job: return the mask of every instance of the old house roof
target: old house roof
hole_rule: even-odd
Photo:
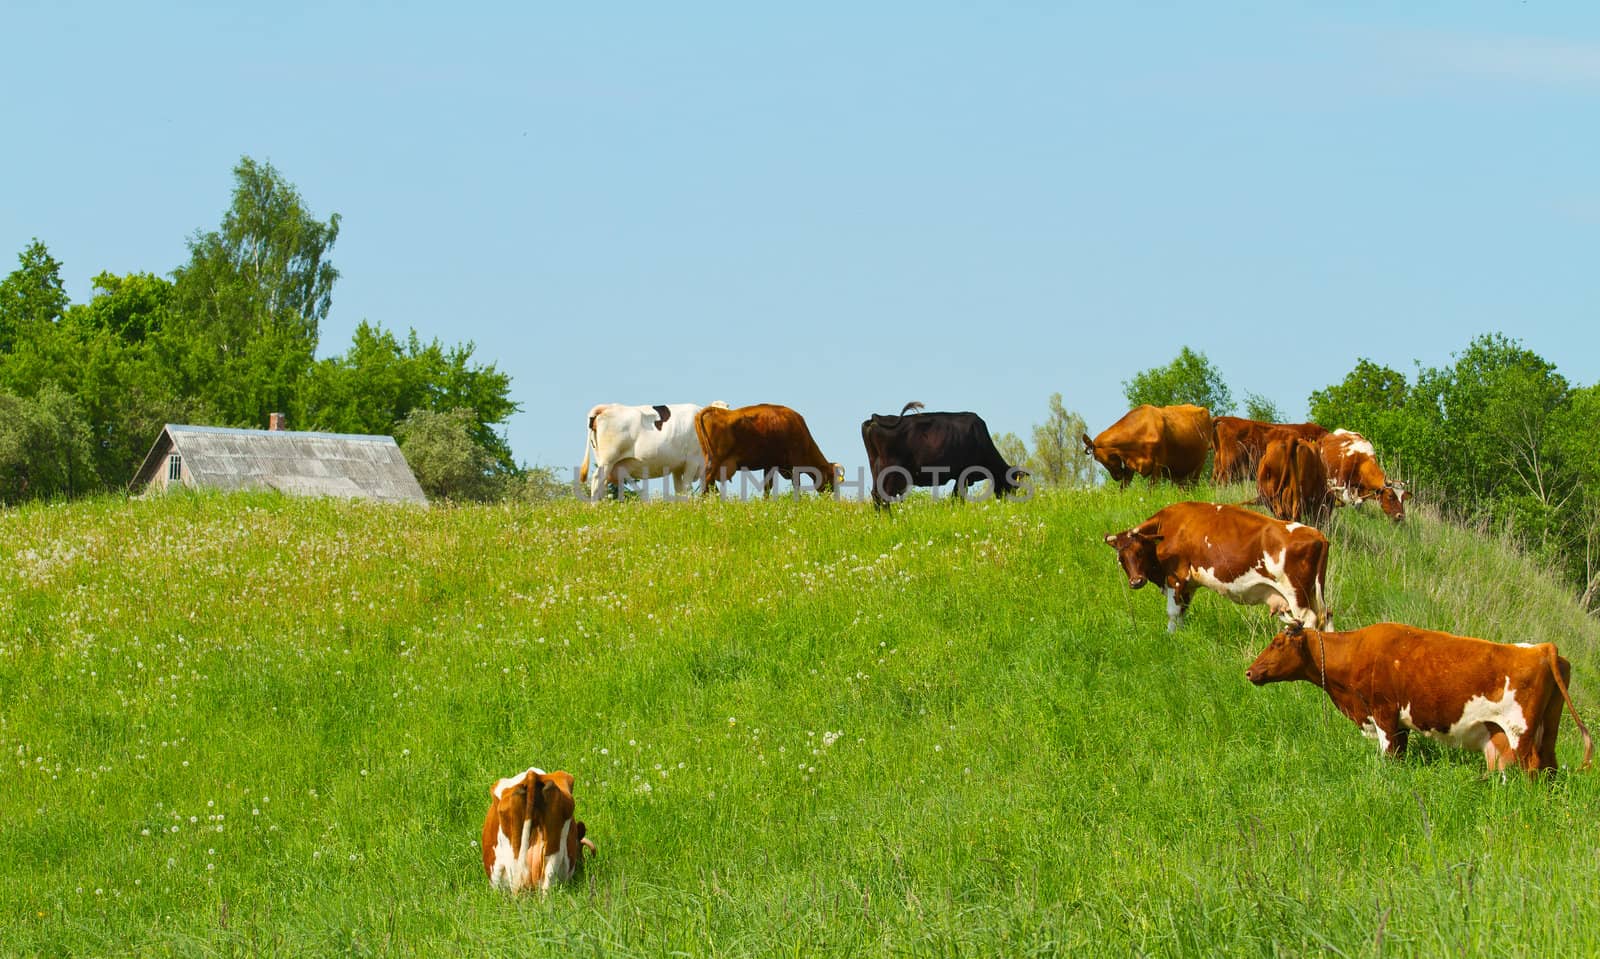
[[[165,465],[170,452],[176,450],[194,487],[229,490],[275,489],[291,495],[371,499],[383,502],[406,502],[426,505],[426,498],[394,438],[387,436],[270,430],[239,429],[167,424],[128,487],[135,492],[144,488]]]

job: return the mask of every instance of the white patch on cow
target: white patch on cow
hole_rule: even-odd
[[[1302,528],[1303,524],[1291,521],[1286,526],[1286,532],[1292,532],[1300,528]]]
[[[1329,492],[1334,495],[1341,506],[1358,506],[1362,501],[1361,493],[1358,488],[1343,485],[1338,483],[1336,479],[1328,478],[1327,483]]]
[[[1370,716],[1361,724],[1361,731],[1364,736],[1376,740],[1380,754],[1387,754],[1389,745],[1389,739],[1383,729],[1379,726],[1374,717]]]
[[[703,408],[695,403],[667,404],[670,415],[665,423],[659,423],[660,416],[653,405],[630,406],[607,404],[592,411],[594,426],[592,439],[596,472],[590,476],[591,498],[597,498],[619,466],[633,481],[661,478],[669,474],[685,477],[684,488],[675,490],[679,494],[688,493],[687,484],[703,479],[705,460],[694,425],[695,416]]]
[[[1285,614],[1307,626],[1315,627],[1315,614],[1299,606],[1293,589],[1285,575],[1286,548],[1274,556],[1270,552],[1264,553],[1257,563],[1230,581],[1220,580],[1214,568],[1194,567],[1191,571],[1192,578],[1200,584],[1241,605],[1268,605],[1275,614]]]
[[[1177,590],[1163,586],[1162,590],[1167,599],[1167,611],[1169,619],[1169,633],[1175,632],[1184,619],[1184,611],[1177,601]]]
[[[1539,644],[1520,642],[1513,645],[1523,648],[1533,648]]]
[[[548,889],[552,883],[569,879],[573,873],[575,865],[568,856],[567,849],[572,820],[568,818],[562,827],[559,843],[553,853],[547,854],[544,864],[544,874],[542,878],[541,888]]]
[[[1399,718],[1402,725],[1408,728],[1415,729],[1416,727],[1411,718],[1411,707],[1409,703],[1401,709],[1399,713]],[[1399,665],[1397,660],[1396,665]]]
[[[510,839],[502,829],[498,829],[490,880],[491,886],[515,893],[527,884],[529,877],[528,862],[512,845]],[[524,823],[525,833],[528,825]]]
[[[1491,739],[1487,725],[1492,724],[1499,727],[1505,734],[1511,749],[1515,750],[1521,738],[1529,729],[1521,704],[1517,703],[1509,675],[1500,696],[1493,700],[1480,695],[1474,696],[1465,703],[1460,717],[1446,730],[1433,730],[1414,725],[1410,720],[1409,707],[1402,712],[1402,719],[1409,726],[1442,743],[1455,747],[1482,751]]]
[[[503,796],[505,790],[513,787],[524,780],[530,774],[544,775],[545,771],[536,767],[531,767],[525,772],[512,777],[503,778],[497,781],[492,790],[493,797],[498,800]]]
[[[1333,434],[1342,438],[1341,451],[1347,455],[1351,453],[1362,453],[1375,456],[1375,449],[1369,440],[1361,435],[1345,429],[1336,429]]]

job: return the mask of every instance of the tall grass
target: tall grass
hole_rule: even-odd
[[[1201,593],[1183,630],[1169,637],[1158,592],[1131,593],[1101,535],[1133,525],[1183,493],[1139,489],[1052,494],[1028,503],[908,503],[885,517],[863,504],[792,500],[410,510],[260,496],[184,496],[136,503],[111,499],[0,512],[0,955],[78,955],[569,955],[1282,955],[1598,955],[1599,777],[1567,773],[1546,784],[1484,777],[1481,757],[1417,744],[1404,762],[1384,762],[1313,686],[1250,687],[1242,670],[1276,630],[1267,613]],[[1342,512],[1333,523],[1330,598],[1340,628],[1393,619],[1506,641],[1555,641],[1574,662],[1577,706],[1593,720],[1600,635],[1558,584],[1504,545],[1421,516],[1396,529],[1374,511]],[[601,851],[577,882],[546,897],[510,898],[487,889],[475,843],[492,780],[532,764],[574,772],[579,809]],[[1568,724],[1559,755],[1573,764],[1579,744]]]

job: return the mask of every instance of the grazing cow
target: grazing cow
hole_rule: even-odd
[[[908,416],[908,411],[921,411],[922,403],[907,403],[899,415],[873,415],[862,423],[861,431],[873,480],[872,497],[877,507],[886,508],[910,486],[938,488],[954,479],[957,497],[964,499],[968,485],[988,479],[996,496],[1003,497],[1020,488],[1016,481],[1027,476],[1026,471],[1010,467],[1001,456],[983,419],[973,412],[921,412]]]
[[[1326,473],[1317,444],[1286,432],[1276,435],[1268,443],[1258,469],[1257,480],[1259,499],[1278,519],[1320,525],[1332,507],[1331,496],[1327,488]]]
[[[1256,476],[1259,463],[1271,434],[1286,431],[1301,438],[1315,442],[1329,431],[1315,423],[1277,424],[1230,416],[1217,416],[1212,420],[1214,455],[1212,480],[1215,485],[1249,480]]]
[[[1318,530],[1299,523],[1279,521],[1239,506],[1198,502],[1178,502],[1159,511],[1146,522],[1127,531],[1105,535],[1104,541],[1115,549],[1133,590],[1152,580],[1159,581],[1166,596],[1170,633],[1181,625],[1196,588],[1203,585],[1239,604],[1264,604],[1286,622],[1322,627],[1329,621],[1323,597],[1329,541]]]
[[[794,482],[796,471],[811,473],[819,492],[832,489],[842,474],[842,467],[827,460],[820,451],[801,415],[787,407],[774,404],[758,404],[734,409],[708,407],[695,416],[695,427],[704,456],[704,493],[709,493],[715,484],[728,480],[740,469],[764,473],[764,493],[770,494],[773,482],[773,471]]]
[[[605,484],[614,484],[619,498],[624,480],[673,476],[675,494],[683,495],[692,483],[703,479],[704,457],[694,430],[695,415],[703,408],[695,404],[682,403],[666,405],[641,405],[601,404],[592,408],[588,417],[588,439],[583,463],[580,469],[580,482],[588,482],[591,499],[597,499]],[[595,457],[595,471],[590,474],[590,453]],[[717,400],[711,406],[726,408],[726,403]]]
[[[1583,769],[1590,765],[1594,742],[1575,710],[1567,688],[1571,668],[1553,644],[1501,644],[1393,623],[1382,623],[1347,632],[1311,632],[1294,625],[1277,635],[1246,671],[1252,684],[1302,680],[1322,686],[1339,710],[1376,741],[1380,754],[1402,755],[1412,729],[1448,745],[1482,751],[1491,772],[1518,763],[1532,777],[1557,767],[1555,748],[1564,701],[1584,740]]]
[[[585,823],[574,818],[573,775],[563,771],[547,773],[535,767],[521,774],[498,780],[491,789],[491,802],[484,822],[481,844],[484,867],[491,886],[513,893],[532,886],[546,892],[553,883],[569,879],[581,864],[585,848],[592,856],[596,847],[586,836]]]
[[[1134,475],[1142,475],[1152,482],[1164,475],[1185,486],[1199,479],[1212,439],[1210,412],[1203,407],[1188,405],[1160,407],[1141,404],[1092,440],[1085,433],[1081,438],[1086,450],[1126,489]]]
[[[1359,434],[1340,428],[1320,439],[1320,453],[1326,470],[1328,487],[1339,505],[1356,506],[1367,500],[1376,499],[1384,513],[1395,522],[1403,521],[1405,513],[1404,501],[1406,494],[1403,488],[1389,482],[1377,461],[1372,444]]]

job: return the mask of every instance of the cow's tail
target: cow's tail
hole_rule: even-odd
[[[703,493],[709,493],[720,479],[711,474],[713,449],[706,423],[711,409],[720,408],[714,405],[704,408],[694,415],[693,422],[694,428],[703,456],[701,487]],[[717,465],[719,473],[721,466],[720,461]]]
[[[579,476],[580,483],[588,483],[591,452],[595,455],[597,467],[598,465],[598,454],[595,422],[601,408],[596,407],[590,411],[584,458],[581,465]]]
[[[1579,716],[1570,697],[1565,680],[1561,674],[1559,657],[1553,645],[1547,645],[1548,654],[1547,661],[1557,686],[1576,725],[1584,741],[1584,755],[1580,770],[1585,770],[1590,767],[1593,753],[1593,739]]]

